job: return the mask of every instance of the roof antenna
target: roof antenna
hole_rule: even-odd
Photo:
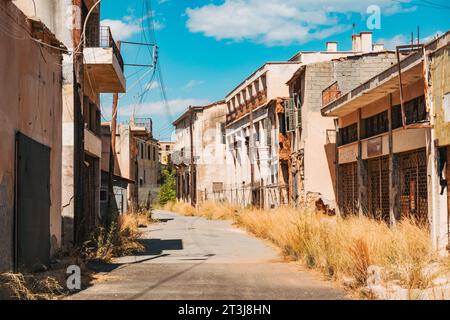
[[[352,35],[355,35],[356,33],[356,25],[354,22],[352,25],[353,30],[352,33],[353,31]]]
[[[421,44],[420,43],[420,26],[417,26],[417,45]]]

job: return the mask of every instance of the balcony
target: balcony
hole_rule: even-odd
[[[150,133],[152,133],[153,123],[151,118],[135,118],[134,121],[134,127],[137,128],[142,128],[142,129],[147,131]]]
[[[86,46],[83,51],[85,62],[84,64],[87,77],[86,81],[89,81],[94,90],[99,93],[122,93],[126,91],[126,81],[124,75],[124,65],[122,57],[118,48],[113,38],[109,27],[104,27],[96,28],[94,27],[87,31],[86,40]]]

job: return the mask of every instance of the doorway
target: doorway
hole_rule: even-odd
[[[18,132],[16,138],[15,199],[15,237],[14,241],[15,257],[15,269],[19,271],[34,271],[44,266],[48,266],[50,261],[50,205],[51,201],[50,196],[50,148]]]

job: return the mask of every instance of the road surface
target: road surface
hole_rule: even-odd
[[[197,217],[186,217],[163,211],[155,211],[154,217],[161,221],[147,228],[142,241],[147,248],[144,253],[115,260],[107,269],[105,280],[69,298],[70,299],[125,299],[129,300],[156,299],[195,300],[214,299],[234,300],[301,299],[346,299],[345,293],[328,282],[320,280],[318,275],[302,270],[299,264],[283,262],[276,249],[263,241],[255,238],[243,231],[232,226],[230,221],[212,221]]]

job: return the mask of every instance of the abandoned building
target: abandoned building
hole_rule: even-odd
[[[322,112],[324,116],[337,118],[335,131],[337,138],[336,151],[338,167],[336,171],[337,179],[337,199],[341,214],[365,214],[379,219],[383,219],[392,225],[403,217],[413,217],[420,222],[429,223],[433,245],[440,251],[445,250],[449,239],[449,201],[450,99],[449,47],[450,31],[425,45],[415,44],[396,47],[400,61],[360,85],[336,95],[335,99],[323,106]],[[399,53],[406,53],[407,57],[402,57]]]
[[[289,146],[279,135],[284,129],[284,100],[289,94],[286,82],[298,68],[299,62],[275,62],[265,64],[241,83],[226,96],[225,100],[227,105],[226,124],[226,141],[227,147],[226,158],[227,178],[226,185],[227,201],[244,206],[250,204],[258,206],[278,206],[283,203],[287,205],[287,187],[288,179],[287,172],[280,161],[283,150],[288,150]]]
[[[165,167],[169,166],[171,161],[171,155],[173,151],[175,146],[175,142],[171,141],[160,141],[159,144],[159,152],[160,164]]]
[[[62,112],[62,54],[65,50],[63,45],[46,25],[37,19],[28,17],[10,1],[0,1],[0,20],[4,29],[9,32],[0,32],[0,64],[2,69],[0,80],[0,92],[2,99],[0,106],[0,127],[1,141],[0,166],[0,271],[22,270],[29,271],[40,270],[43,265],[48,265],[52,254],[61,247],[61,160],[62,130],[61,126]]]
[[[176,128],[176,142],[171,159],[176,169],[176,180],[177,198],[195,204],[207,200],[219,200],[223,199],[224,188],[227,172],[224,167],[225,161],[225,120],[226,106],[223,100],[204,106],[191,106],[177,119],[173,123]]]
[[[334,119],[322,117],[321,110],[322,105],[330,101],[338,95],[362,83],[386,68],[396,63],[396,52],[383,50],[383,44],[372,45],[372,33],[364,32],[359,35],[353,37],[353,43],[351,54],[336,58],[331,56],[329,60],[306,64],[302,65],[288,82],[289,88],[289,99],[285,106],[286,130],[291,148],[291,154],[288,160],[289,166],[290,203],[295,206],[310,207],[315,205],[316,201],[323,203],[331,209],[336,206],[335,195],[335,140]],[[334,52],[337,48],[337,42],[327,43],[327,51]]]
[[[314,155],[316,148],[325,136],[326,128],[333,128],[333,121],[320,117],[320,97],[323,87],[328,85],[334,76],[330,61],[370,52],[376,54],[384,52],[383,45],[372,45],[372,34],[368,31],[353,36],[353,50],[338,51],[337,42],[328,42],[326,51],[299,52],[286,62],[269,62],[250,76],[226,96],[227,110],[226,132],[227,140],[227,167],[232,169],[228,175],[226,199],[234,203],[244,205],[251,204],[263,207],[275,207],[299,202],[301,190],[319,193],[320,187],[324,186],[326,197],[334,202],[333,186],[329,172],[316,167],[327,168],[325,151]],[[306,144],[314,150],[307,162],[315,168],[310,170],[311,175],[319,175],[303,183],[298,163]],[[301,88],[297,85],[305,76],[305,68],[310,65],[317,65],[316,75],[313,74],[313,66],[308,71],[309,80],[307,86]],[[310,98],[301,112],[297,101],[301,94]],[[364,77],[364,72],[359,73],[355,68],[355,82]],[[305,130],[301,130],[301,119],[304,111]],[[371,71],[374,74],[381,69]],[[307,188],[300,189],[303,185]]]
[[[108,202],[110,163],[110,152],[113,152],[113,160],[114,172],[111,176],[113,187],[114,200],[110,209],[121,214],[136,211],[140,208],[149,208],[156,197],[158,192],[159,164],[158,141],[153,138],[152,127],[152,120],[149,118],[132,119],[130,123],[118,125],[116,131],[115,148],[112,148],[111,129],[111,123],[102,123],[102,174],[101,197],[102,213],[107,214]]]
[[[136,158],[136,173],[137,201],[138,207],[143,208],[150,208],[152,202],[156,199],[158,192],[159,170],[159,150],[158,141],[153,136],[152,120],[149,118],[136,118],[130,123],[133,142],[137,151]]]
[[[90,0],[36,1],[22,0],[12,1],[29,16],[34,16],[43,21],[72,54],[64,55],[63,62],[63,83],[62,96],[63,102],[62,125],[63,135],[62,166],[62,189],[63,245],[68,248],[84,241],[100,218],[100,159],[102,154],[100,131],[100,93],[110,93],[125,92],[125,84],[123,59],[108,26],[100,26],[100,3]]]
[[[130,184],[134,185],[135,181],[122,175],[119,165],[116,150],[112,150],[112,132],[110,123],[102,123],[101,126],[102,153],[101,164],[101,183],[100,198],[101,216],[105,217],[109,214],[113,216],[116,215],[120,215],[128,212],[128,188]],[[109,172],[113,166],[113,172]],[[110,182],[112,190],[109,190],[110,186]],[[110,200],[110,195],[114,197]]]

